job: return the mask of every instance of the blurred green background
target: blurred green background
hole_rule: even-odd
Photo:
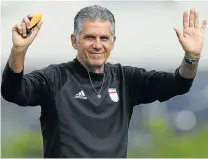
[[[138,158],[142,157],[147,158],[207,158],[208,156],[208,142],[207,138],[208,130],[208,125],[205,126],[196,132],[192,132],[183,134],[178,136],[173,134],[173,130],[166,125],[165,122],[160,121],[156,121],[151,123],[150,123],[149,127],[151,128],[153,136],[152,139],[152,143],[150,147],[149,148],[137,147],[130,149],[129,148],[128,157],[133,158]]]
[[[208,158],[208,142],[207,138],[208,130],[208,124],[196,132],[191,133],[178,136],[175,136],[172,130],[168,127],[166,123],[158,120],[147,125],[151,129],[152,135],[152,139],[151,146],[145,148],[141,146],[136,147],[128,149],[128,157],[132,158],[147,157],[152,158],[150,157],[159,158]],[[5,158],[9,157],[12,158],[42,158],[43,153],[42,148],[42,144],[41,135],[39,131],[29,131],[27,132],[22,132],[16,133],[16,135],[9,139],[5,138],[2,141],[2,157]]]

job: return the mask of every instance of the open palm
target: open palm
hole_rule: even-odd
[[[202,26],[200,28],[199,25],[199,17],[197,12],[193,9],[190,10],[190,14],[188,17],[188,12],[184,12],[183,17],[183,33],[181,33],[181,31],[177,29],[175,29],[176,33],[181,44],[187,56],[188,56],[192,58],[200,58],[201,53],[203,46],[205,34],[206,24],[207,26],[207,20],[203,20]]]

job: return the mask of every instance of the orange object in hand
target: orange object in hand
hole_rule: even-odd
[[[31,20],[30,23],[31,28],[29,29],[27,29],[27,37],[31,34],[33,29],[37,26],[38,22],[41,20],[42,16],[42,14],[40,13],[36,13]]]

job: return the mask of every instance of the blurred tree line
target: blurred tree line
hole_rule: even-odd
[[[155,121],[151,123],[147,123],[147,125],[151,130],[153,136],[152,137],[152,141],[153,139],[151,146],[147,148],[141,147],[136,147],[128,150],[128,157],[131,158],[138,158],[142,157],[151,158],[202,158],[207,158],[208,156],[208,144],[207,139],[208,129],[208,125],[207,125],[203,127],[199,130],[190,132],[186,132],[178,135],[174,134],[174,132],[165,122],[161,121]]]
[[[165,123],[161,121],[155,121],[147,125],[151,129],[153,137],[152,138],[152,142],[151,146],[147,148],[141,147],[135,147],[128,150],[128,157],[132,158],[147,157],[152,158],[150,157],[159,158],[173,158],[177,157],[184,158],[199,158],[208,157],[208,141],[207,143],[208,126],[203,127],[202,129],[195,132],[186,133],[178,135],[174,135],[172,130]],[[42,158],[43,154],[42,145],[42,139],[40,131],[36,131],[32,130],[34,131],[21,132],[16,135],[11,139],[6,138],[2,138],[2,157],[7,158],[11,157],[12,158]]]

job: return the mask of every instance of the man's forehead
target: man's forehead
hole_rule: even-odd
[[[100,35],[104,34],[107,35],[111,35],[112,33],[112,25],[110,21],[104,20],[88,20],[84,21],[84,22],[82,26],[82,32],[85,34],[93,34]]]
[[[110,33],[102,33],[96,32],[98,33],[94,32],[83,32],[83,34],[82,32],[83,36],[106,36],[109,37],[113,35]]]
[[[112,24],[109,20],[97,19],[93,20],[87,19],[83,21],[83,25],[97,25],[104,26],[109,25],[107,26],[112,26]]]

